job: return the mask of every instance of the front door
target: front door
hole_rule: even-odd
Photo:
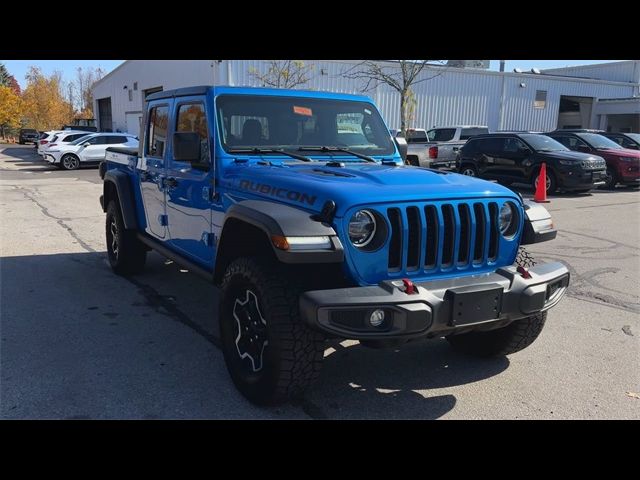
[[[78,152],[82,162],[98,162],[104,159],[107,146],[107,136],[103,135],[99,135],[91,138],[87,141],[88,145],[84,147]]]
[[[151,235],[163,239],[166,235],[167,219],[165,205],[165,159],[167,143],[169,116],[169,104],[160,104],[151,105],[148,115],[147,129],[144,136],[143,155],[137,167],[139,181],[139,185],[145,212],[146,226],[145,231]]]
[[[196,132],[200,138],[200,160],[193,163],[175,160],[172,154],[168,155],[167,177],[165,181],[167,206],[169,242],[186,256],[206,267],[212,265],[214,256],[214,247],[212,239],[212,221],[213,165],[211,154],[211,145],[208,126],[209,122],[205,106],[202,100],[195,97],[183,97],[175,106],[172,120],[176,132]]]
[[[529,165],[528,159],[532,154],[531,150],[518,138],[510,137],[504,138],[504,144],[499,157],[496,161],[496,166],[495,175],[499,178],[503,178],[507,180],[525,180],[524,172],[525,166]]]

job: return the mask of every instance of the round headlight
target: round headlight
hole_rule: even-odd
[[[500,232],[505,236],[509,236],[513,234],[515,229],[513,228],[515,223],[517,222],[517,215],[516,208],[514,204],[510,202],[505,202],[502,206],[499,213],[499,224]]]
[[[359,210],[351,217],[348,228],[349,238],[353,245],[357,247],[363,247],[370,243],[374,237],[376,230],[376,222],[373,214],[366,210]]]

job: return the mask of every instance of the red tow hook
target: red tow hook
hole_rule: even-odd
[[[409,295],[416,294],[418,293],[417,288],[411,280],[404,278],[402,281],[404,285],[405,289],[404,292]]]
[[[523,278],[528,279],[532,278],[531,275],[528,270],[524,267],[520,265],[518,266],[517,267],[517,272],[520,273]]]

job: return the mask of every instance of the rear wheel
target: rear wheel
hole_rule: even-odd
[[[106,224],[106,233],[107,253],[109,264],[115,273],[124,276],[137,273],[143,270],[146,260],[146,247],[135,236],[135,231],[125,229],[121,211],[119,205],[115,200],[111,200],[107,207]]]
[[[275,404],[300,397],[319,375],[324,355],[324,336],[303,324],[298,311],[299,289],[295,283],[288,280],[286,274],[280,271],[277,263],[255,258],[240,258],[230,263],[223,280],[219,314],[221,341],[226,364],[233,382],[243,395],[252,402],[261,405]]]
[[[519,351],[529,346],[538,338],[546,322],[547,312],[542,312],[535,315],[514,321],[505,327],[485,332],[479,331],[446,337],[452,347],[456,350],[466,354],[484,357],[496,357],[508,355]],[[526,268],[534,266],[536,262],[532,255],[522,247],[520,247],[515,263]]]

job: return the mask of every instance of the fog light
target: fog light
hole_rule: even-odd
[[[370,325],[374,327],[378,327],[382,325],[385,319],[385,314],[384,310],[379,309],[375,309],[371,314],[369,320]]]

